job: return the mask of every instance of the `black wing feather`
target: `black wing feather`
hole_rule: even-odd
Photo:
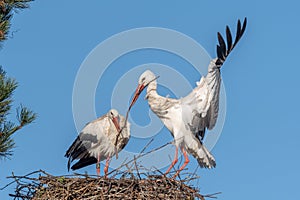
[[[223,58],[223,54],[220,46],[218,44],[217,47],[217,54],[218,58],[221,58],[219,59]]]
[[[226,53],[226,45],[224,40],[221,34],[218,32],[218,36],[219,46],[220,46],[223,59],[225,59]]]
[[[81,141],[79,136],[77,136],[77,138],[75,140],[66,152],[64,156],[68,158],[68,156],[69,158],[74,150],[75,149],[81,144]]]
[[[237,25],[236,36],[235,41],[233,46],[235,46],[235,43],[236,45],[240,37],[241,31],[241,23],[239,19]]]
[[[69,157],[67,167],[69,171],[71,163],[71,162],[79,158],[84,158],[89,157],[89,150],[87,149],[91,148],[92,143],[96,143],[97,141],[97,137],[94,135],[86,133],[80,133],[80,134],[75,140],[66,152],[65,155],[68,159]]]
[[[231,32],[228,26],[226,26],[226,31],[227,45],[228,50],[230,51],[232,47],[232,37]]]
[[[241,36],[242,36],[246,28],[247,22],[247,18],[245,18],[243,24],[241,32]]]
[[[247,22],[247,18],[245,18],[242,26],[240,20],[238,20],[236,34],[235,40],[233,44],[232,43],[232,37],[230,29],[227,25],[226,28],[226,34],[227,44],[227,48],[224,40],[221,34],[218,31],[218,39],[219,43],[217,46],[217,54],[218,58],[215,64],[221,66],[225,61],[227,57],[234,48],[244,33],[246,28]]]
[[[85,157],[87,158],[83,158],[81,159],[71,167],[72,170],[76,170],[87,166],[90,165],[97,163],[97,159],[94,157]]]

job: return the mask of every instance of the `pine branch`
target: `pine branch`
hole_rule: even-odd
[[[0,158],[9,158],[12,154],[12,149],[14,148],[15,144],[11,136],[26,125],[32,123],[36,118],[36,114],[29,110],[28,108],[21,106],[17,110],[17,119],[20,124],[16,124],[10,121],[7,121],[7,117],[10,113],[11,108],[13,100],[12,97],[14,92],[18,85],[14,79],[7,77],[5,72],[0,65]],[[29,7],[29,2],[34,0],[0,0],[0,48],[2,42],[7,39],[7,35],[8,35],[11,24],[11,20],[14,12],[15,13],[22,9]]]
[[[14,127],[14,125],[10,122],[2,124],[1,123],[0,136],[0,158],[7,158],[11,156],[12,154],[12,149],[14,148],[15,144],[11,137],[11,134],[12,136],[10,129],[11,131]]]
[[[0,124],[3,123],[7,115],[9,110],[11,109],[12,97],[14,91],[17,87],[17,83],[14,79],[6,77],[6,73],[3,70],[1,66],[0,67]]]
[[[17,118],[20,124],[19,127],[19,129],[23,127],[28,124],[32,123],[36,118],[36,113],[32,113],[34,112],[28,109],[29,108],[24,107],[21,105],[17,110]]]
[[[15,13],[22,9],[29,8],[29,2],[33,1],[35,0],[0,0],[0,43],[5,40],[7,39],[8,32],[11,25],[11,23],[10,21],[12,17],[14,11]]]
[[[28,3],[34,0],[1,0],[4,1],[7,5],[8,6],[16,9],[20,9],[29,8],[29,4]]]
[[[15,146],[12,136],[15,132],[19,130],[25,126],[33,122],[36,118],[36,114],[27,108],[21,105],[17,110],[17,119],[19,123],[17,124],[7,120],[7,117],[11,108],[13,100],[12,101],[12,96],[14,92],[18,85],[14,79],[7,77],[5,72],[3,70],[0,66],[0,158],[9,158],[12,154],[12,150]]]
[[[8,31],[10,27],[10,21],[12,17],[11,10],[11,8],[4,6],[5,7],[0,6],[0,41],[2,41],[6,39],[7,37]]]

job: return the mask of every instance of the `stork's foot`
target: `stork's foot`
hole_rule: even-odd
[[[179,169],[174,176],[171,178],[176,179],[177,175],[178,176],[180,172]]]
[[[165,173],[162,175],[166,178],[168,177],[166,176],[170,173]]]
[[[104,178],[107,179],[108,177],[108,168],[104,169]]]
[[[107,179],[108,174],[108,170],[110,161],[110,157],[109,156],[106,160],[106,164],[104,170],[104,175],[105,173],[104,178]]]
[[[171,165],[169,168],[163,175],[166,176],[169,174],[171,169],[169,169],[173,167]]]
[[[98,178],[100,175],[100,163],[97,163],[96,166],[96,171]]]
[[[173,177],[174,180],[179,174],[186,166],[189,162],[189,159],[187,154],[184,148],[182,147],[181,146],[181,150],[183,153],[185,160],[184,164],[183,164]]]
[[[178,161],[178,147],[176,147],[174,159],[171,164],[167,170],[164,175],[166,176]]]

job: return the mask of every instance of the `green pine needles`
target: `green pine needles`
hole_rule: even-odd
[[[32,111],[25,107],[21,106],[17,109],[17,117],[18,123],[14,123],[8,120],[7,118],[10,113],[12,106],[13,99],[12,98],[14,92],[18,85],[14,79],[7,77],[5,72],[0,66],[0,158],[9,158],[12,154],[12,149],[14,148],[15,144],[11,136],[17,131],[27,125],[33,122],[36,118],[36,114],[32,112]]]
[[[7,39],[8,32],[10,27],[10,21],[12,17],[13,13],[13,11],[15,11],[29,7],[28,2],[34,1],[32,0],[0,0],[0,42]]]
[[[27,108],[22,106],[17,109],[17,117],[18,123],[15,123],[9,120],[8,121],[8,116],[11,112],[13,99],[13,94],[19,84],[13,79],[8,77],[2,67],[0,65],[0,159],[8,158],[12,155],[13,151],[12,151],[15,146],[12,136],[15,132],[19,130],[25,126],[33,122],[36,118],[36,114]],[[13,15],[13,11],[15,11],[29,7],[28,3],[34,0],[0,0],[0,45],[7,38],[11,24],[11,20]]]

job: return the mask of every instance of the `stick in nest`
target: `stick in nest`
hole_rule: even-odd
[[[34,200],[47,199],[51,196],[51,199],[124,199],[162,199],[160,198],[169,199],[193,199],[198,198],[202,199],[206,196],[201,195],[198,190],[190,186],[186,185],[181,181],[176,180],[165,177],[166,176],[148,174],[145,178],[141,179],[131,175],[134,168],[126,170],[130,175],[121,179],[110,179],[90,177],[86,175],[79,175],[53,176],[45,173],[41,170],[36,172],[42,174],[37,179],[30,176],[10,176],[17,181],[16,193],[9,195],[17,199],[30,199]],[[37,184],[32,184],[33,179]],[[207,197],[212,197],[212,195]]]
[[[129,113],[131,109],[138,97],[142,91],[142,90],[140,91],[135,91],[136,95],[137,94],[131,102],[127,111],[126,114],[124,126],[121,128],[116,137],[115,144],[114,142],[115,147],[115,151],[116,159],[118,159],[118,157],[117,146],[119,137],[123,129],[126,125],[128,118]],[[160,77],[158,76],[156,77],[147,84],[150,84],[150,82],[154,81]]]
[[[189,175],[182,174],[185,178],[181,180],[174,180],[163,175],[159,170],[155,171],[150,170],[141,174],[140,169],[144,167],[137,164],[138,158],[154,151],[154,150],[144,153],[144,149],[141,153],[132,160],[122,165],[127,167],[126,171],[120,172],[116,169],[114,172],[119,178],[108,178],[86,175],[88,174],[79,174],[59,176],[54,176],[42,170],[38,170],[25,175],[26,176],[17,176],[13,174],[7,178],[13,178],[14,181],[6,185],[3,189],[7,187],[13,183],[17,184],[14,194],[9,195],[15,199],[30,199],[34,200],[49,199],[198,199],[203,200],[206,198],[216,198],[217,193],[206,195],[199,194],[199,189],[193,187],[187,184],[192,179],[200,179],[195,173],[185,173]]]

